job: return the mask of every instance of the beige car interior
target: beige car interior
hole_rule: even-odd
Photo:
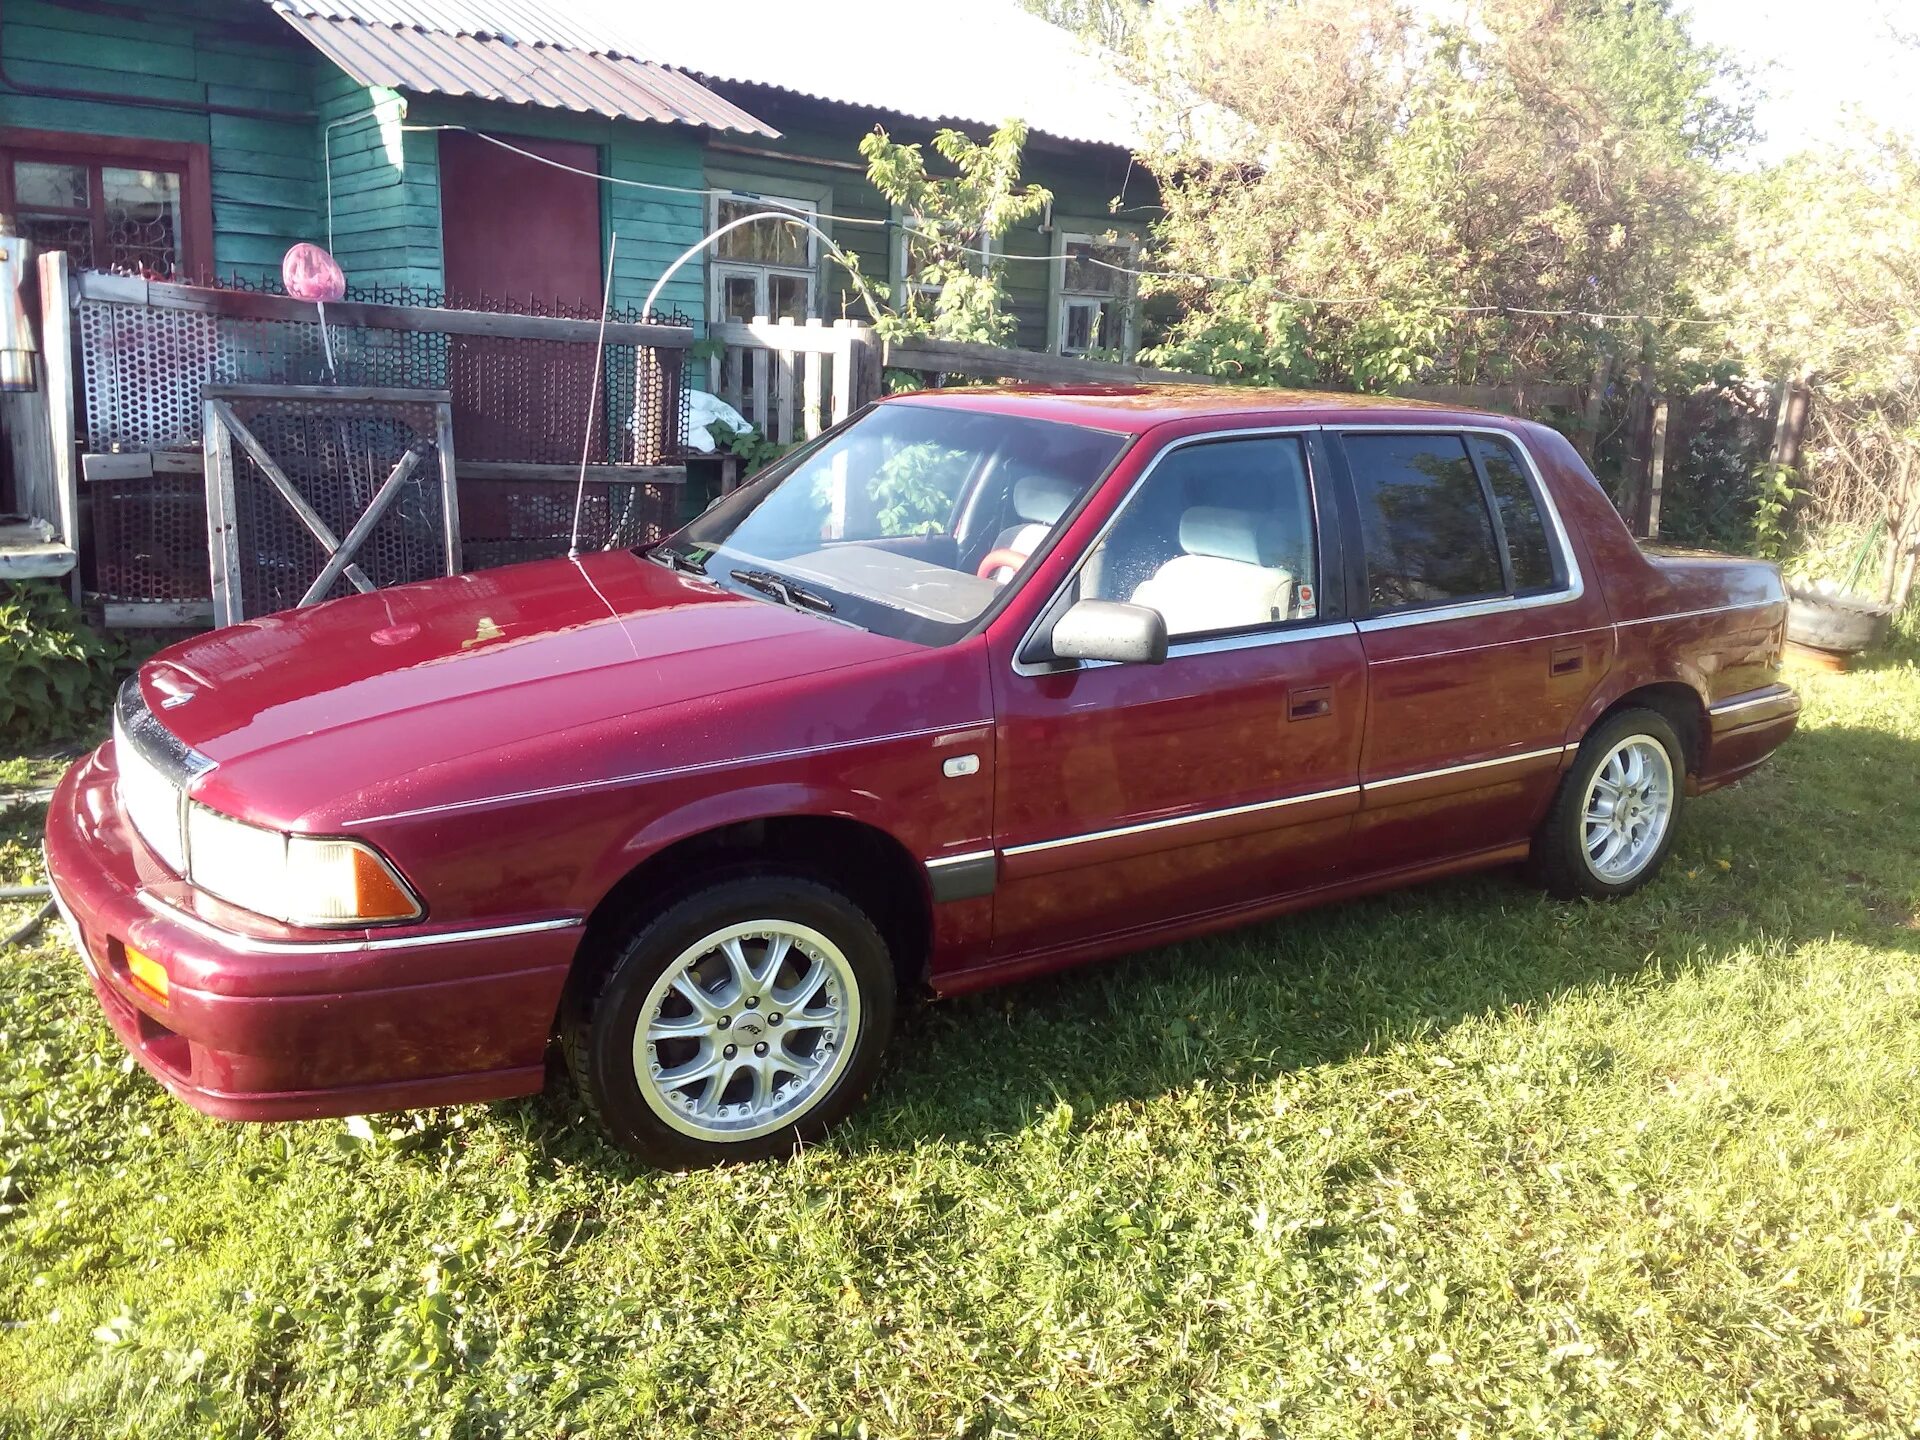
[[[1130,601],[1160,611],[1171,635],[1253,627],[1291,619],[1295,576],[1279,561],[1285,544],[1280,525],[1271,515],[1217,506],[1192,506],[1181,515],[1178,533],[1181,552],[1133,590]]]

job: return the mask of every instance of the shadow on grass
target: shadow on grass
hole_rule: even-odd
[[[1839,936],[1920,953],[1920,785],[1920,744],[1883,730],[1831,726],[1797,735],[1769,766],[1741,785],[1688,803],[1663,875],[1636,895],[1612,904],[1553,902],[1510,871],[1440,881],[1091,965],[956,1000],[908,1009],[877,1092],[836,1143],[850,1151],[907,1149],[924,1140],[977,1141],[1022,1130],[1063,1101],[1080,1114],[1163,1095],[1213,1078],[1253,1084],[1431,1036],[1475,1015],[1550,1004],[1567,993],[1606,983],[1661,981],[1682,966],[1714,965],[1739,952]],[[527,1105],[533,1130],[596,1169],[647,1169],[590,1137],[564,1081]]]

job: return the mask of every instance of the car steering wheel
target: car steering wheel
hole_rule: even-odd
[[[1018,550],[1002,547],[990,551],[982,560],[975,571],[979,579],[996,579],[1002,583],[1018,570],[1028,557]],[[1006,571],[1005,575],[995,575],[1000,571]]]

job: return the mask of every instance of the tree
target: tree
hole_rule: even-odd
[[[1021,0],[1023,7],[1051,23],[1112,51],[1121,52],[1129,48],[1147,11],[1147,0]]]
[[[1414,381],[1481,382],[1512,374],[1585,381],[1600,343],[1663,363],[1685,358],[1691,342],[1685,327],[1565,319],[1535,311],[1690,315],[1689,265],[1714,236],[1716,164],[1749,139],[1749,110],[1720,97],[1738,77],[1722,55],[1695,42],[1662,0],[1471,0],[1451,23],[1394,0],[1241,0],[1179,22],[1148,50],[1167,56],[1152,78],[1172,110],[1189,117],[1203,101],[1247,125],[1240,158],[1221,158],[1218,125],[1152,159],[1167,213],[1155,232],[1165,268],[1213,278],[1172,282],[1184,305],[1155,359],[1263,382],[1316,381],[1378,389]]]
[[[887,338],[926,333],[945,339],[1002,344],[1014,331],[1014,318],[1005,312],[1000,263],[990,258],[991,244],[1014,226],[1040,216],[1053,197],[1043,186],[1020,183],[1020,162],[1027,131],[1023,122],[1007,121],[984,144],[950,128],[935,134],[931,148],[955,172],[947,176],[931,175],[921,145],[896,142],[880,127],[862,139],[860,149],[868,164],[868,179],[904,216],[908,282],[898,309],[877,319],[876,330]]]
[[[1739,188],[1716,301],[1749,364],[1763,373],[1803,375],[1813,391],[1805,521],[1812,530],[1830,526],[1859,540],[1877,534],[1879,598],[1903,606],[1911,594],[1920,535],[1920,137],[1882,132],[1861,135],[1848,147],[1796,157],[1751,179]]]

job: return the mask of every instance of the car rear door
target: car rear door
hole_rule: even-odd
[[[1227,911],[1321,883],[1339,867],[1354,814],[1364,693],[1364,658],[1354,623],[1321,603],[1323,573],[1340,573],[1339,530],[1318,435],[1304,428],[1172,440],[1148,463],[1072,573],[1018,644],[993,655],[997,718],[996,827],[1001,853],[995,903],[995,953],[1005,956],[1062,949],[1177,919]],[[1033,643],[1073,601],[1084,598],[1150,603],[1169,617],[1170,651],[1162,664],[1032,663]]]
[[[1349,584],[1366,661],[1367,703],[1360,767],[1362,798],[1354,834],[1357,866],[1373,873],[1515,846],[1528,840],[1552,798],[1579,707],[1611,663],[1611,632],[1602,596],[1584,581],[1577,555],[1538,470],[1516,437],[1495,427],[1346,426],[1332,440],[1347,483],[1341,489],[1353,545]]]

